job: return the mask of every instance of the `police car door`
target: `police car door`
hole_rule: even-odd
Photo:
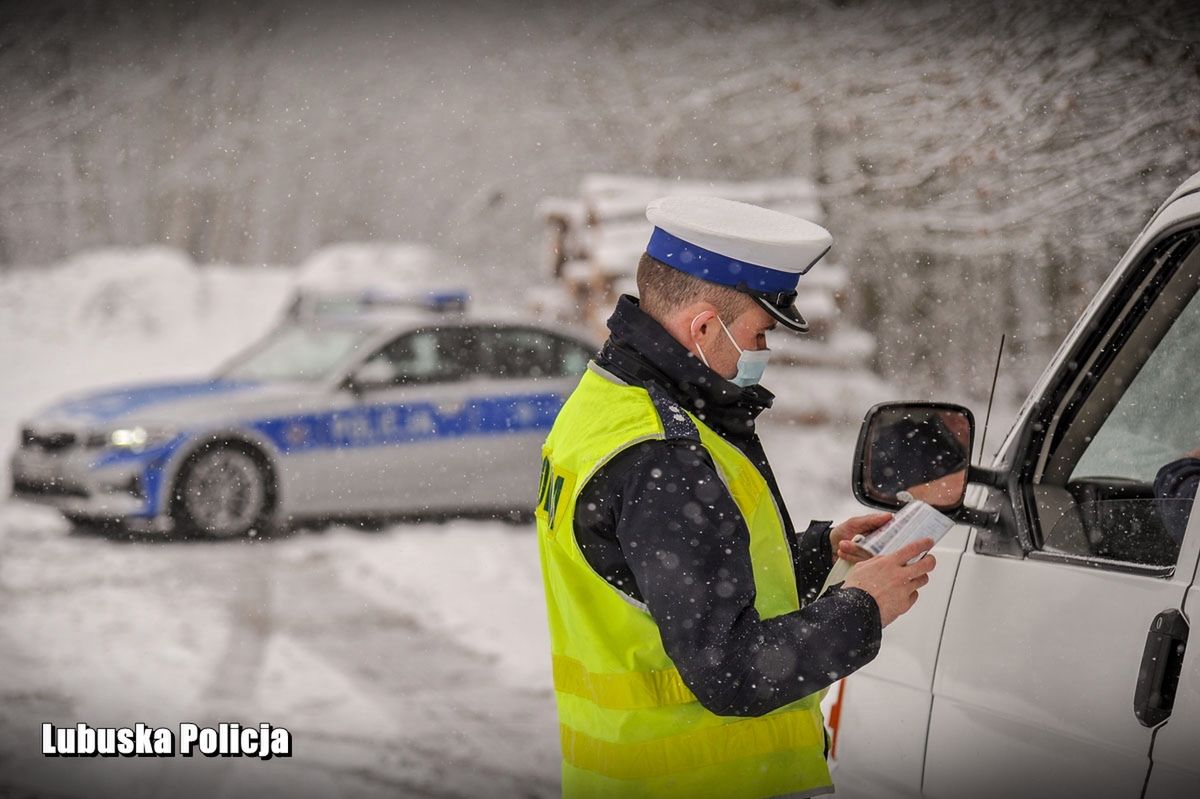
[[[400,335],[371,355],[351,376],[346,388],[357,397],[357,403],[335,421],[335,437],[344,442],[348,454],[341,467],[352,469],[356,486],[353,512],[411,513],[438,512],[460,508],[461,485],[472,464],[463,450],[476,425],[469,411],[477,389],[470,382],[478,367],[478,345],[470,329],[458,326],[431,326]]]
[[[1007,520],[1005,532],[974,530],[957,572],[938,657],[923,779],[924,796],[1138,797],[1147,781],[1156,726],[1172,733],[1169,700],[1173,683],[1198,653],[1180,659],[1185,595],[1193,581],[1200,547],[1200,527],[1188,521],[1195,489],[1155,490],[1156,478],[1200,446],[1200,232],[1196,228],[1200,195],[1194,195],[1188,222],[1139,239],[1147,244],[1129,256],[1131,271],[1089,310],[1091,321],[1065,345],[1029,412],[1025,413],[1003,456],[1010,483],[993,497]]]
[[[544,330],[526,326],[493,325],[479,329],[484,358],[482,373],[489,401],[486,416],[489,420],[486,434],[477,440],[476,450],[481,466],[488,474],[486,486],[489,496],[477,498],[480,504],[503,508],[532,509],[536,501],[537,475],[542,444],[563,402],[576,385],[594,349],[579,341]]]

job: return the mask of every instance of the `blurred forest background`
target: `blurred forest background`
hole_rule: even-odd
[[[618,0],[606,3],[188,3],[48,2],[3,6],[0,20],[0,270],[30,268],[97,245],[173,244],[202,263],[297,263],[326,242],[369,239],[420,240],[477,269],[480,282],[500,294],[546,278],[539,269],[543,235],[534,207],[546,195],[570,196],[590,171],[736,180],[799,176],[818,180],[835,240],[833,257],[852,269],[849,314],[880,339],[877,367],[887,376],[917,389],[985,395],[999,333],[1016,334],[1012,354],[1031,366],[1010,387],[1022,393],[1157,204],[1200,165],[1200,6],[1194,3],[901,3],[885,0],[671,4]]]

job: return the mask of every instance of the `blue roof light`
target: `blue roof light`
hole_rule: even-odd
[[[289,316],[302,316],[306,313],[315,314],[342,314],[391,308],[417,308],[435,313],[465,312],[470,301],[470,292],[466,289],[434,289],[410,294],[372,288],[367,288],[355,293],[297,296]]]

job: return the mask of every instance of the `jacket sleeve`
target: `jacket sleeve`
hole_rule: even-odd
[[[815,599],[820,589],[832,568],[833,560],[830,532],[833,526],[831,521],[812,521],[806,530],[797,534],[794,549],[795,570],[798,589],[803,602],[807,603]]]
[[[763,620],[754,607],[755,589],[749,552],[749,530],[706,453],[682,441],[663,441],[626,467],[620,477],[620,501],[616,513],[616,535],[648,610],[657,623],[664,646],[688,686],[705,708],[720,715],[759,716],[819,690],[868,663],[877,654],[881,635],[879,611],[874,599],[860,589],[837,589],[791,613]]]
[[[1177,546],[1181,544],[1185,534],[1192,507],[1200,480],[1200,459],[1190,457],[1186,457],[1164,465],[1157,474],[1154,485],[1155,499],[1159,514],[1168,533]]]

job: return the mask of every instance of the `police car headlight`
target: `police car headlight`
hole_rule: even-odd
[[[107,445],[116,448],[140,451],[168,442],[178,434],[174,429],[162,427],[148,427],[136,426],[118,428],[108,431],[106,438]]]

